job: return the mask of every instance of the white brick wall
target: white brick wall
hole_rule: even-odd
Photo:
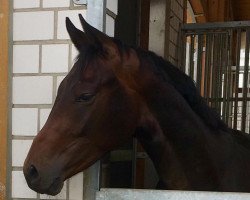
[[[11,146],[12,162],[11,185],[10,198],[19,199],[51,199],[74,200],[81,200],[83,196],[83,173],[79,174],[68,181],[65,182],[64,187],[61,193],[54,197],[46,195],[40,195],[29,189],[24,178],[22,171],[23,163],[34,137],[43,126],[48,117],[57,92],[57,88],[71,67],[76,56],[77,52],[69,40],[68,34],[65,27],[65,18],[70,17],[80,30],[81,28],[78,16],[79,12],[86,16],[86,6],[79,6],[75,7],[69,0],[14,0],[13,5],[14,10],[13,15],[13,58],[12,99],[13,106],[12,111],[12,141],[10,141]]]
[[[58,76],[57,79],[57,84],[56,82],[57,91],[60,84],[63,80],[65,77],[66,76]]]
[[[59,11],[58,14],[58,20],[57,37],[59,39],[69,39],[69,36],[66,29],[65,22],[65,18],[68,17],[69,17],[72,22],[78,29],[82,30],[78,15],[80,13],[84,16],[82,17],[86,17],[86,12],[81,10],[82,11],[77,11],[67,10],[65,11]]]
[[[50,107],[49,109],[40,109],[40,119],[39,130],[41,130],[45,123],[51,111]]]
[[[40,6],[40,0],[14,0],[14,9],[27,8],[36,8]]]
[[[54,12],[50,11],[40,11],[38,12],[17,12],[13,14],[13,39],[14,41],[27,40],[46,40],[53,39],[54,33]]]
[[[38,109],[36,108],[13,108],[12,111],[12,134],[14,135],[31,136],[35,136],[37,133],[38,112]]]
[[[54,196],[45,195],[45,194],[40,195],[40,199],[66,199],[67,197],[66,198],[67,194],[66,196],[67,191],[66,193],[67,189],[65,188],[67,187],[66,183],[65,183],[62,189],[62,190],[58,195]]]
[[[52,95],[53,85],[52,77],[50,76],[23,76],[19,77],[14,77],[13,80],[13,92],[12,96],[14,105],[15,104],[51,104],[52,102]]]
[[[39,71],[39,45],[14,45],[13,48],[13,73],[38,73]]]
[[[32,140],[13,140],[12,143],[12,166],[17,167],[22,167],[26,156],[32,143]]]
[[[26,199],[31,198],[36,198],[37,196],[37,194],[29,188],[24,177],[22,172],[20,171],[13,171],[12,174],[12,198],[22,198]]]
[[[68,72],[69,49],[69,45],[67,44],[52,44],[48,45],[42,45],[42,73],[57,73]]]
[[[43,7],[45,8],[54,7],[52,8],[65,7],[69,7],[70,5],[70,0],[43,0]]]

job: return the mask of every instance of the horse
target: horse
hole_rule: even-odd
[[[65,180],[82,171],[90,166],[109,152],[117,148],[134,137],[140,142],[152,161],[159,177],[158,189],[179,190],[247,192],[250,192],[250,138],[247,134],[229,128],[215,111],[209,107],[199,93],[192,79],[169,62],[152,52],[124,44],[120,40],[110,37],[91,26],[79,15],[84,32],[76,28],[70,20],[66,17],[66,27],[72,41],[79,53],[76,61],[71,70],[61,83],[59,87],[57,96],[50,114],[44,126],[34,139],[23,166],[23,172],[29,187],[39,193],[54,195],[58,194],[62,188]]]

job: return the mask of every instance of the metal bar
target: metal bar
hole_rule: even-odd
[[[223,72],[222,74],[223,66],[224,66],[223,63],[224,59],[223,58],[224,52],[224,48],[225,42],[224,44],[225,37],[224,39],[224,34],[220,34],[218,35],[219,39],[218,43],[219,51],[217,53],[218,66],[218,70],[217,77],[218,75],[217,81],[218,79],[217,86],[217,94],[217,98],[221,97],[222,89],[222,80]],[[221,103],[219,102],[217,102],[217,109],[221,116]]]
[[[213,36],[211,35],[209,35],[208,39],[209,39],[208,60],[208,75],[207,73],[208,78],[208,82],[206,87],[207,89],[207,98],[211,97],[211,85],[212,81],[211,80],[212,76],[211,74],[212,70],[211,59],[213,48]]]
[[[197,88],[201,93],[201,76],[202,64],[202,60],[203,44],[203,35],[198,35],[198,44],[197,59],[197,71],[196,84]]]
[[[195,37],[193,34],[191,37],[190,51],[189,58],[190,62],[189,60],[189,75],[193,80],[194,78],[194,41]]]
[[[183,25],[182,30],[187,37],[191,36],[191,40],[193,41],[193,49],[191,41],[189,52],[188,72],[191,77],[193,77],[196,66],[193,60],[193,51],[195,47],[197,50],[197,71],[196,75],[197,88],[200,90],[204,88],[203,94],[208,103],[215,107],[221,112],[222,110],[223,118],[228,125],[237,128],[237,124],[239,101],[242,100],[241,127],[241,131],[246,131],[250,126],[250,120],[248,123],[248,106],[249,100],[248,95],[249,91],[248,86],[249,78],[249,63],[250,21],[246,22],[209,23],[205,24],[187,24]],[[241,67],[240,63],[241,37],[242,29],[247,31],[245,57],[245,65]],[[243,81],[243,97],[239,96],[239,77],[241,68],[244,70]],[[202,45],[201,40],[203,34],[206,40],[205,65],[202,61]],[[234,58],[236,63],[234,68],[232,61],[233,48],[236,48],[236,58]],[[236,47],[233,43],[235,31],[237,31],[237,35]],[[195,44],[195,37],[198,37],[198,48]],[[224,83],[222,87],[222,79],[224,75]],[[204,77],[201,79],[202,73]]]
[[[213,30],[228,29],[245,28],[249,28],[250,26],[250,21],[232,21],[230,22],[223,22],[205,23],[194,23],[184,24],[182,28],[183,30],[187,31],[196,30],[194,31],[203,30]]]
[[[228,47],[228,42],[226,37],[225,52],[224,52],[225,54],[223,59],[226,61],[224,68],[224,74],[223,89],[223,104],[222,119],[223,119],[225,123],[226,122],[226,118],[227,112],[226,107],[227,109],[227,100],[226,102],[227,96],[227,90],[228,84],[227,86],[228,80],[228,57],[227,53]]]
[[[227,67],[228,71],[228,80],[229,86],[227,88],[227,108],[226,106],[227,114],[226,121],[230,128],[231,126],[232,128],[232,101],[229,100],[230,97],[232,97],[232,90],[233,86],[232,79],[232,68],[231,70],[232,62],[232,57],[233,39],[233,30],[230,30],[228,35],[229,39],[228,44],[228,57],[227,61],[228,63]]]
[[[190,56],[191,40],[191,36],[187,36],[187,38],[185,35],[186,42],[186,46],[182,48],[185,48],[185,58],[186,58],[184,62],[182,63],[186,63],[183,65],[185,65],[185,69],[184,71],[188,76],[189,74],[189,70],[190,62],[189,58]]]
[[[98,1],[96,2],[92,1],[88,1],[88,10],[87,15],[86,17],[88,22],[93,26],[101,31],[105,32],[105,24],[107,23],[104,23],[106,19],[106,0],[102,1]],[[96,163],[89,168],[86,172],[86,176],[90,177],[89,178],[84,184],[84,190],[86,191],[84,194],[84,198],[89,199],[94,199],[95,197],[95,193],[100,189],[100,185],[101,181],[100,182],[101,176],[101,163],[102,162],[98,161]]]
[[[137,155],[136,157],[137,153],[137,139],[135,138],[133,138],[133,147],[132,162],[132,188],[136,188],[136,167]]]
[[[204,36],[206,37],[205,52],[205,62],[204,77],[204,98],[206,98],[208,93],[208,83],[209,79],[208,78],[208,74],[210,66],[208,65],[210,56],[210,44],[209,37],[208,35]]]
[[[216,87],[217,71],[217,58],[216,60],[217,56],[217,38],[215,34],[213,37],[213,56],[212,60],[213,64],[212,72],[211,76],[212,74],[212,83],[211,96],[212,98],[216,98],[216,89],[217,85]],[[216,100],[215,102],[211,102],[213,103],[211,104],[213,108],[216,108],[217,102],[216,104]]]
[[[245,132],[246,124],[246,116],[247,100],[246,101],[247,95],[247,91],[248,79],[249,61],[249,50],[250,34],[250,30],[248,29],[247,28],[246,33],[245,56],[244,77],[243,75],[243,99],[242,112],[242,116],[241,129],[244,133]]]
[[[211,49],[210,64],[210,71],[209,76],[210,74],[209,85],[209,92],[208,99],[213,97],[213,78],[214,80],[213,73],[214,63],[213,59],[214,51],[214,35],[211,35]],[[208,104],[212,107],[214,106],[212,104]]]
[[[194,35],[203,34],[213,35],[214,34],[226,34],[227,32],[228,31],[224,31],[218,30],[219,31],[209,30],[199,30],[197,31],[190,31],[185,33],[186,36]]]
[[[219,100],[217,101],[222,102],[223,101],[223,97],[219,98],[208,98],[209,103],[210,102],[213,102]],[[229,100],[231,101],[235,101],[236,98],[234,97],[230,97]],[[243,97],[238,97],[238,101],[243,101]],[[247,97],[246,100],[249,101],[250,101],[250,97]]]
[[[213,87],[214,97],[217,98],[218,98],[218,81],[219,75],[218,77],[219,67],[219,62],[218,53],[220,49],[220,44],[219,46],[220,41],[219,34],[216,34],[215,36],[216,38],[215,43],[216,41],[215,45],[214,60],[215,58],[214,79],[214,83]],[[214,105],[216,110],[218,111],[218,103],[220,102],[216,101],[215,100],[215,105]]]
[[[179,67],[185,74],[186,64],[186,53],[187,39],[184,33],[183,32],[182,30],[181,32],[181,36],[179,36],[180,40],[179,38],[181,45],[180,43],[179,46],[177,49],[179,51],[180,51],[182,52],[177,55],[179,55],[178,59]],[[181,50],[180,47],[182,45],[183,48]]]
[[[239,89],[238,91],[239,87],[239,75],[240,59],[241,43],[241,29],[238,29],[237,32],[237,39],[236,50],[237,48],[236,53],[236,64],[235,81],[235,92],[234,109],[234,118],[233,122],[234,120],[233,128],[236,129],[237,129],[237,123],[238,107],[238,97]]]

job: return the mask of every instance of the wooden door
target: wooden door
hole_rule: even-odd
[[[9,34],[8,29],[9,31],[9,1],[4,0],[0,0],[0,200],[5,200],[6,198],[6,180],[7,172],[6,174],[7,162],[7,130],[8,124],[7,126],[8,106],[8,45],[9,37],[8,39]]]

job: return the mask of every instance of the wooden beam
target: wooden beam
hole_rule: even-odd
[[[189,2],[193,10],[197,23],[212,22],[220,22],[233,20],[233,17],[232,0],[189,0]]]
[[[189,2],[193,10],[194,15],[195,15],[194,17],[196,18],[196,22],[199,23],[203,23],[207,21],[206,16],[206,9],[207,11],[206,5],[207,5],[205,1],[206,0],[189,0]]]
[[[209,0],[207,3],[208,7],[208,11],[207,16],[208,22],[211,22],[224,21],[224,14],[225,12],[223,6],[225,4],[225,0]]]
[[[9,1],[4,0],[0,0],[0,28],[1,32],[0,37],[0,200],[4,200],[6,199],[6,195],[7,165],[7,144],[8,110],[8,58],[9,24]]]
[[[208,0],[207,3],[207,21],[210,22],[220,22],[229,21],[233,20],[233,14],[232,5],[232,1],[230,0]]]
[[[144,49],[147,50],[148,50],[149,36],[149,27],[150,9],[150,0],[142,0],[144,1],[140,1],[140,18],[139,22],[140,30],[139,36],[140,34],[139,41],[139,46]]]

